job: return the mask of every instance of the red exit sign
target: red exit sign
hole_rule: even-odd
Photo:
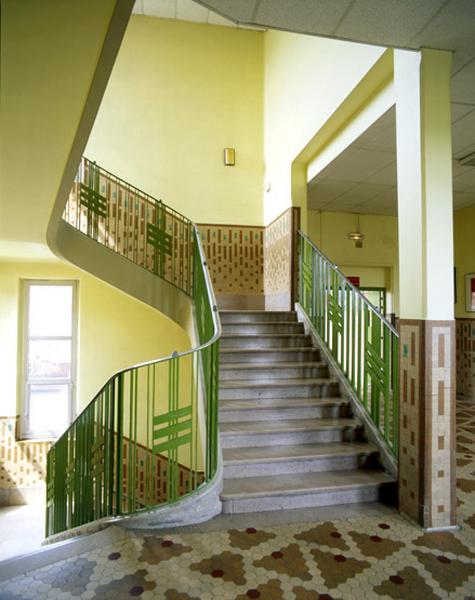
[[[360,277],[356,276],[348,276],[347,278],[355,287],[359,287],[360,285]]]

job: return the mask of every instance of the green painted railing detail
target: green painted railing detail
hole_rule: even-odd
[[[325,345],[329,350],[377,430],[393,455],[397,457],[398,441],[398,353],[399,335],[393,327],[344,276],[305,235],[299,232],[299,302]]]
[[[107,208],[106,202],[106,198],[96,191],[90,187],[84,184],[81,184],[80,189],[80,197],[81,205],[85,206],[89,210],[95,214],[100,217],[105,217]]]
[[[47,459],[47,483],[46,536],[52,535],[102,518],[133,514],[171,503],[195,491],[214,477],[217,467],[218,342],[221,330],[216,304],[197,229],[188,219],[87,160],[83,159],[63,217],[69,224],[101,244],[161,277],[187,294],[193,302],[199,347],[128,368],[113,375],[49,451]],[[106,198],[106,209],[98,212],[94,204],[83,202],[84,182],[93,183],[92,189]]]

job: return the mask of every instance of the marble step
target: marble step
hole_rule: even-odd
[[[254,365],[259,364],[270,364],[286,362],[308,362],[319,361],[320,357],[320,353],[318,349],[310,347],[304,348],[274,348],[263,349],[259,348],[251,349],[220,348],[220,365],[226,365],[229,363],[250,363]]]
[[[297,321],[297,317],[296,312],[292,311],[240,311],[227,310],[219,312],[222,325],[232,322],[233,323],[247,323],[269,321],[286,321],[284,322],[293,321]]]
[[[262,382],[222,381],[219,385],[219,397],[221,400],[244,399],[275,398],[297,398],[328,397],[337,396],[339,393],[339,386],[338,381],[328,378],[312,378],[292,379],[275,380],[272,382]]]
[[[219,427],[222,448],[254,447],[261,446],[311,444],[313,443],[352,442],[362,440],[364,432],[362,425],[358,420],[351,418],[324,419],[319,420],[313,419],[294,419],[267,421],[221,423]]]
[[[226,323],[222,324],[222,329],[224,334],[246,335],[277,334],[304,334],[304,329],[303,324],[298,322],[285,322],[281,321],[275,322],[267,321],[265,322],[243,323]]]
[[[221,400],[219,404],[219,423],[238,422],[245,422],[275,420],[314,419],[348,417],[352,416],[351,406],[350,402],[338,396],[329,398],[275,398],[255,400]]]
[[[375,502],[390,494],[395,484],[390,476],[381,470],[356,469],[343,471],[328,471],[313,473],[304,473],[225,479],[221,498],[224,514],[255,512],[367,502]]]
[[[228,448],[223,450],[224,478],[238,478],[297,473],[350,470],[362,468],[379,468],[378,457],[379,453],[376,447],[364,442],[348,443],[312,444],[266,447]]]
[[[311,347],[311,336],[304,334],[274,334],[252,335],[239,335],[223,333],[220,339],[220,348],[246,349],[281,348],[294,348]]]
[[[246,381],[271,382],[277,379],[323,378],[328,378],[328,364],[321,362],[284,362],[277,364],[259,364],[245,363],[223,364],[220,368],[220,380],[223,381]]]

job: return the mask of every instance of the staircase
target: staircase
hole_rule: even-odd
[[[224,485],[221,497],[224,513],[240,513],[378,501],[393,480],[380,466],[378,448],[366,441],[363,424],[353,417],[350,401],[340,395],[339,382],[329,377],[328,365],[322,359],[294,312],[221,311],[223,332],[220,349],[219,425],[224,467]]]

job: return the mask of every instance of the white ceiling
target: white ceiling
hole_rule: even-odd
[[[241,24],[252,24],[268,28],[274,28],[346,40],[399,48],[417,49],[426,47],[453,51],[453,102],[475,104],[475,0],[196,0],[202,5],[213,10],[231,20]]]
[[[395,117],[394,106],[367,130],[329,165],[324,169],[308,184],[308,204],[310,209],[338,212],[346,212],[387,215],[397,215]],[[452,107],[453,151],[453,170],[454,208],[458,209],[475,203],[475,167],[461,167],[456,158],[467,154],[474,150],[475,106],[454,103]]]
[[[249,28],[248,26],[242,25],[228,19],[197,3],[192,0],[136,0],[133,10],[133,14],[196,22],[204,24],[227,26],[237,28],[235,27]]]

